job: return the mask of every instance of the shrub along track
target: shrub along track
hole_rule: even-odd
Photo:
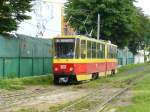
[[[112,96],[120,94],[118,92],[122,91],[125,89],[123,88],[113,87],[108,84],[104,84],[106,85],[99,87],[94,90],[91,91],[85,95],[84,95],[78,100],[72,101],[75,103],[71,103],[71,105],[64,106],[64,108],[60,109],[59,112],[65,112],[70,111],[68,112],[74,111],[74,112],[82,110],[82,112],[85,110],[85,112],[90,111],[91,111],[95,112],[100,110],[100,108],[104,107],[108,104],[106,103],[109,102],[114,98],[109,97]],[[31,99],[36,97],[41,96],[45,94],[50,94],[53,92],[57,93],[56,94],[64,91],[68,91],[73,88],[75,87],[76,89],[76,86],[54,86],[44,89],[36,89],[33,91],[29,91],[25,92],[24,90],[19,91],[14,94],[7,94],[0,92],[0,111],[2,111],[8,108],[12,107],[16,107],[22,104],[27,103],[26,100],[27,99]],[[149,69],[149,65],[146,65],[146,67],[136,67],[133,69],[129,70],[122,74],[125,74],[123,75],[134,74],[139,74],[135,76],[134,77],[123,80],[116,81],[116,84],[125,84],[130,85],[132,81],[136,78],[138,78],[136,79],[142,78],[142,74],[146,74],[146,72],[149,72],[148,67]],[[86,105],[80,104],[86,102],[87,104]],[[93,104],[92,105],[89,103],[93,102]],[[89,108],[89,109],[86,107],[87,105]],[[110,101],[107,100],[110,99]],[[84,107],[86,108],[81,108]],[[82,84],[80,85],[82,86]],[[80,88],[82,89],[84,88]],[[76,108],[77,106],[77,110]],[[49,111],[51,112],[51,110]]]
[[[106,108],[109,103],[117,97],[125,92],[140,80],[148,73],[150,72],[150,67],[149,65],[145,67],[139,67],[130,70],[123,74],[127,75],[132,74],[136,74],[135,76],[131,78],[131,77],[124,80],[118,81],[115,82],[115,84],[120,87],[117,87],[109,86],[109,84],[94,91],[83,98],[82,98],[76,102],[69,105],[58,111],[59,112],[101,112]],[[127,73],[129,74],[126,74]]]

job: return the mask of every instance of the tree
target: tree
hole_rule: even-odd
[[[134,6],[134,0],[68,0],[68,1],[65,6],[66,18],[67,21],[71,17],[70,21],[69,21],[71,26],[77,30],[80,31],[81,34],[85,34],[88,30],[89,33],[91,29],[95,29],[92,35],[95,39],[97,30],[96,31],[97,22],[96,24],[97,18],[97,14],[100,13],[101,17],[101,36],[100,38],[105,40],[109,40],[116,44],[121,48],[122,48],[129,45],[133,42],[135,43],[136,47],[136,49],[131,48],[132,51],[135,52],[139,46],[136,41],[140,41],[147,33],[147,32],[143,26],[147,24],[147,20],[144,24],[142,21],[144,21],[142,19],[148,18],[142,15],[144,14],[138,9],[138,8]],[[84,24],[85,19],[86,20],[86,24]]]
[[[134,35],[135,35],[132,39],[128,46],[129,46],[129,47],[133,53],[136,53],[137,50],[144,50],[150,43],[150,20],[148,16],[144,15],[141,9],[137,8],[136,11],[137,15],[136,13],[137,16],[136,21],[135,27],[136,26],[134,30]]]
[[[22,21],[28,19],[32,18],[30,16],[26,15],[26,11],[27,12],[31,11],[31,6],[32,8],[31,1],[33,0],[0,0],[0,33],[10,32],[16,30],[17,30],[18,24]]]

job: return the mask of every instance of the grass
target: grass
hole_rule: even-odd
[[[71,112],[79,112],[82,108],[82,110],[86,110],[87,108],[91,108],[92,107],[100,102],[100,100],[95,100],[97,101],[92,100],[94,101],[89,100],[83,101],[85,100],[81,101],[81,102],[74,105],[70,108],[69,107],[69,111],[68,108],[67,111]],[[65,112],[66,110],[62,110],[65,109],[67,109],[65,108],[71,105],[69,104],[75,104],[73,103],[80,101],[78,100],[82,100],[80,99],[80,98],[73,101],[67,102],[63,104],[59,104],[54,106],[49,107],[49,111],[46,112],[56,112],[61,111],[59,112],[64,111]]]
[[[133,68],[142,66],[149,65],[150,63],[141,63],[139,64],[131,64],[124,66],[120,67],[118,70],[119,73],[121,73],[128,70],[133,69]]]
[[[48,111],[46,112],[57,112],[61,110],[65,107],[69,106],[71,102],[72,103],[74,102],[71,101],[69,102],[67,102],[63,104],[59,104],[52,106],[50,106]]]
[[[36,86],[40,85],[44,86],[47,86],[51,84],[52,84],[53,80],[52,82],[52,76],[50,75],[46,76],[31,77],[20,78],[6,79],[0,79],[0,89],[13,90],[18,90],[23,89],[27,86],[33,86],[31,85]]]
[[[35,109],[30,108],[28,109],[22,109],[17,112],[40,112]]]
[[[133,89],[134,95],[133,99],[132,97],[132,102],[133,104],[127,107],[119,107],[119,110],[118,112],[122,111],[120,112],[150,112],[150,73],[146,75],[142,81],[141,81],[136,85],[135,86]]]

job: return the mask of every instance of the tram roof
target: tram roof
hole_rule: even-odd
[[[104,43],[102,44],[107,44],[117,47],[117,45],[113,44],[109,41],[102,40],[98,40],[94,38],[91,38],[87,36],[81,35],[74,35],[70,36],[66,36],[54,37],[57,38],[78,38],[91,41],[95,42]]]

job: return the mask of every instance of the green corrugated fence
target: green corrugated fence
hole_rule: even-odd
[[[34,38],[22,35],[17,35],[17,37],[8,36],[0,35],[0,78],[18,77],[33,76],[43,75],[47,74],[52,73],[52,40],[48,39]]]
[[[118,52],[117,56],[118,58],[118,65],[125,65],[130,64],[134,64],[134,56],[132,52],[125,50],[123,50],[119,49]]]

